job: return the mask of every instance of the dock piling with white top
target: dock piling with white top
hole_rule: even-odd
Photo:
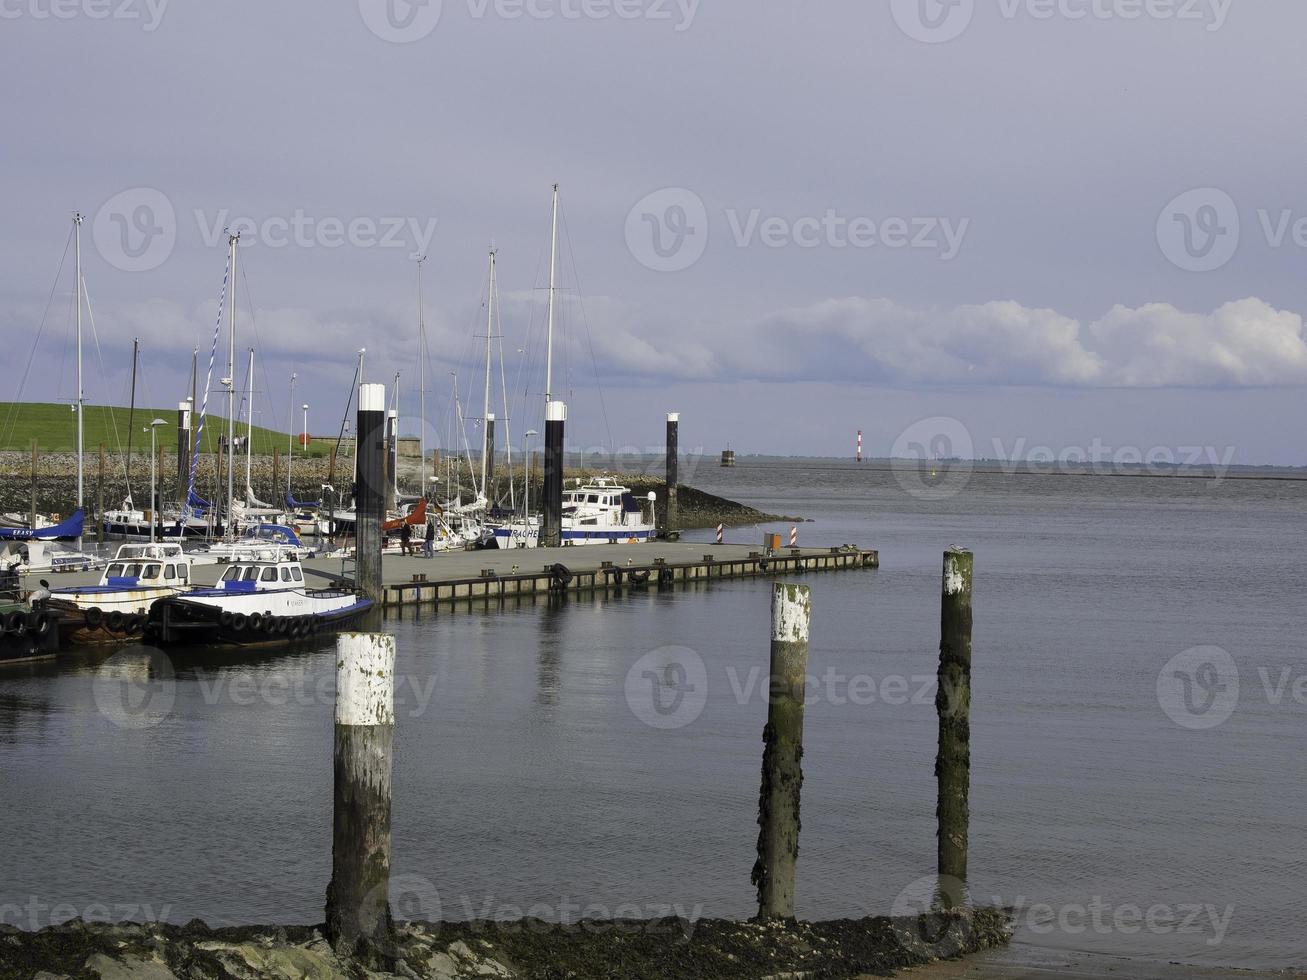
[[[678,469],[679,413],[667,413],[666,421],[666,509],[665,532],[675,532],[679,530],[678,500]]]
[[[389,901],[395,641],[389,634],[343,633],[338,637],[334,737],[334,796],[332,853],[332,877],[326,893],[326,937],[338,955],[352,957],[381,968],[393,965],[394,927]]]
[[[378,603],[384,600],[383,573],[382,569],[383,525],[388,482],[385,475],[386,447],[386,387],[381,384],[362,384],[359,388],[356,437],[357,477],[355,522],[357,587],[366,597]]]
[[[937,821],[938,874],[940,878],[935,903],[946,911],[965,906],[968,865],[970,746],[971,659],[973,554],[967,550],[951,549],[944,554],[941,599],[941,637],[936,698],[939,732],[936,772],[938,788]]]
[[[759,805],[757,855],[751,878],[757,889],[760,919],[792,920],[795,916],[795,882],[800,822],[800,795],[802,783],[803,725],[811,604],[809,587],[776,582],[772,589],[770,669],[768,718],[763,737],[764,747]]]

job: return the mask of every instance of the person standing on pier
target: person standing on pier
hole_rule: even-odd
[[[423,556],[428,559],[432,558],[434,553],[435,527],[434,522],[428,518],[425,529],[425,533],[423,547]]]
[[[404,556],[410,556],[412,528],[408,523],[402,523],[400,531],[400,537],[401,551]]]

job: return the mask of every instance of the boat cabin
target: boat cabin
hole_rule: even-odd
[[[629,488],[609,479],[598,478],[582,486],[579,480],[576,489],[564,492],[562,502],[562,514],[576,526],[623,526],[641,519],[642,507]]]
[[[162,544],[123,544],[106,568],[101,580],[100,585],[121,588],[157,586],[164,587],[175,587],[189,585],[190,561],[178,544]]]
[[[298,560],[281,559],[273,561],[257,561],[235,562],[226,569],[219,583],[219,588],[230,591],[267,591],[291,589],[302,589],[304,585],[303,570]]]

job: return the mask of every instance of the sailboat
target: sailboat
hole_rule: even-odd
[[[646,543],[655,537],[654,494],[650,492],[645,501],[637,500],[629,487],[611,478],[597,478],[583,484],[578,480],[575,489],[563,493],[561,520],[561,543],[565,546],[623,543]],[[547,328],[545,401],[547,405],[552,401],[552,362],[557,276],[559,185],[553,186]],[[506,523],[493,526],[494,546],[501,548],[538,547],[542,520],[524,508],[524,515]]]

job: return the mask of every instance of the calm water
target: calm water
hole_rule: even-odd
[[[1300,540],[1307,483],[972,476],[961,494],[934,502],[906,494],[889,472],[837,463],[700,468],[692,482],[778,513],[803,513],[802,545],[856,543],[881,549],[881,571],[811,575],[813,702],[808,709],[798,911],[809,918],[887,912],[917,893],[934,866],[934,692],[923,687],[937,665],[940,552],[953,543],[976,550],[971,881],[975,896],[1019,907],[1026,941],[1154,958],[1264,966],[1302,965],[1307,897],[1307,795],[1302,748],[1307,711],[1292,683],[1307,673],[1300,637],[1307,587]],[[401,914],[492,915],[658,914],[674,904],[687,914],[749,916],[763,701],[756,678],[767,662],[768,584],[746,581],[678,591],[391,620],[399,647],[393,859]],[[330,862],[332,655],[327,652],[167,664],[140,651],[0,674],[0,780],[6,836],[0,856],[2,918],[27,927],[76,914],[199,916],[212,922],[319,921]],[[1219,646],[1234,659],[1240,688],[1227,721],[1201,730],[1233,705],[1200,669],[1194,712],[1158,689],[1159,672],[1177,655],[1197,646]],[[687,700],[672,716],[651,713],[642,670],[670,660],[704,667],[706,704]],[[119,725],[121,677],[150,678],[148,708]],[[687,723],[654,728],[639,716]],[[1208,652],[1185,666],[1223,662]]]

